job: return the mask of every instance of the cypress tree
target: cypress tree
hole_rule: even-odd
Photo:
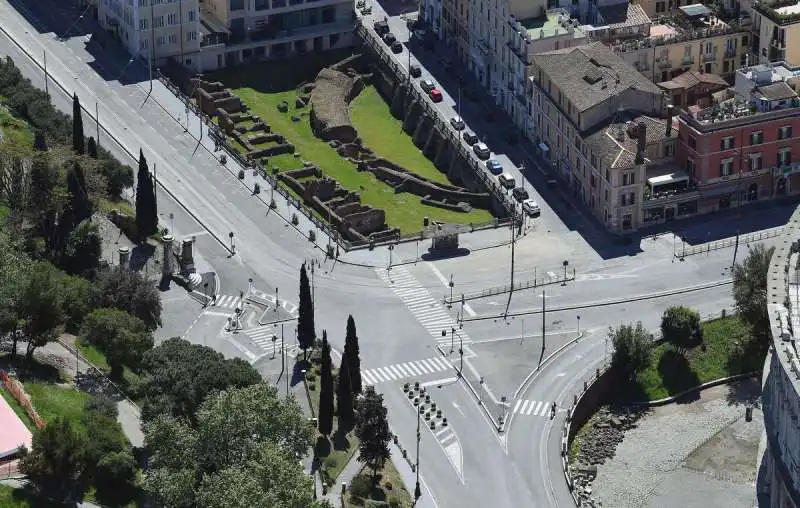
[[[315,332],[314,313],[309,280],[306,269],[305,263],[302,263],[300,273],[300,282],[298,316],[298,342],[300,347],[304,352],[304,358],[308,349],[312,347],[316,337]]]
[[[76,224],[90,217],[92,213],[92,206],[86,191],[85,180],[82,169],[79,164],[75,162],[72,169],[67,174],[67,187],[70,194],[70,202],[69,206],[74,215],[74,223]]]
[[[345,433],[351,429],[354,421],[354,409],[352,388],[350,384],[350,370],[348,366],[347,357],[343,355],[337,382],[337,403],[338,429],[341,433]]]
[[[360,361],[358,339],[356,333],[356,329],[353,317],[349,314],[347,322],[346,334],[344,350],[344,355],[347,359],[350,373],[351,385],[354,396],[355,395],[362,393],[362,382],[360,368]]]
[[[87,148],[87,152],[89,156],[95,159],[99,158],[98,157],[97,145],[95,140],[93,136],[88,137]]]
[[[152,177],[150,175],[147,163],[142,151],[140,149],[139,167],[137,177],[136,206],[136,223],[138,232],[141,239],[144,239],[157,231],[157,212],[155,208],[155,200]]]
[[[333,429],[334,397],[334,390],[330,349],[327,339],[327,333],[323,329],[322,342],[320,385],[318,421],[318,431],[324,436],[329,436]]]
[[[85,152],[85,142],[82,119],[82,113],[78,96],[74,93],[73,98],[73,151],[79,155],[83,155]]]

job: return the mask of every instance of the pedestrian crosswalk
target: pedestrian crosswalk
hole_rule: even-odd
[[[376,368],[362,370],[362,379],[368,384],[373,385],[384,382],[410,378],[418,378],[430,373],[446,371],[453,368],[444,358],[438,357],[421,360],[412,361]]]
[[[460,344],[471,344],[471,339],[459,326],[456,321],[448,312],[443,303],[433,298],[429,291],[418,282],[405,266],[395,266],[389,273],[384,269],[375,269],[378,275],[401,299],[414,316],[431,335],[436,339],[437,343],[450,345],[454,343],[457,348]]]
[[[280,332],[272,326],[264,326],[260,327],[246,329],[241,332],[249,338],[254,343],[267,353],[271,353],[274,351],[279,352],[281,347]],[[294,345],[284,344],[287,350],[294,347]]]
[[[217,299],[213,306],[233,309],[239,307],[237,308],[242,308],[242,298],[239,296],[223,295],[217,296]]]
[[[512,412],[519,415],[526,416],[544,416],[549,415],[551,408],[552,401],[541,401],[518,399],[515,403]]]

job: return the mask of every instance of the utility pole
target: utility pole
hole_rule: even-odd
[[[96,113],[95,117],[96,123],[96,144],[99,150],[100,144],[100,136],[99,115],[99,106],[97,100],[96,102]],[[154,191],[155,193],[155,188]]]
[[[448,285],[450,289],[450,298],[448,304],[448,308],[452,308],[453,296],[454,281],[453,280],[453,274],[451,274],[450,279]]]
[[[45,90],[48,98],[50,97],[49,90],[48,80],[47,64],[46,51],[43,52],[44,58],[44,62],[43,60],[44,68]]]
[[[276,314],[277,315],[278,308],[279,306],[278,291],[278,287],[276,287],[275,292],[275,307],[274,311]]]
[[[284,325],[282,322],[281,327],[281,343],[282,357],[282,361],[288,368],[288,362],[286,361],[286,357],[288,353],[285,348],[284,343]],[[286,374],[286,394],[288,398],[289,392],[289,376],[287,371]]]
[[[460,344],[459,354],[460,352],[460,362],[459,377],[463,377],[463,363],[464,359],[463,344],[463,338],[460,334],[459,336]]]
[[[420,430],[420,419],[421,407],[417,406],[417,420],[416,443],[416,460],[415,471],[416,475],[415,496],[415,505],[417,500],[421,497],[421,492],[419,478],[419,452],[421,435]]]
[[[311,269],[311,281],[312,303],[312,308],[315,308],[315,300],[314,293],[315,295],[314,274],[314,261],[312,258]]]
[[[155,161],[153,164],[153,189],[154,203],[157,210],[157,187],[158,183],[157,178],[157,167]]]
[[[545,349],[546,331],[546,297],[545,292],[543,289],[542,298],[542,351],[546,350]]]
[[[740,231],[738,222],[738,218],[737,220],[737,229],[736,234],[735,245],[731,267],[731,273],[732,273],[734,269],[736,264],[736,260],[739,246]]]
[[[451,355],[454,350],[454,336],[455,328],[453,327],[451,327],[451,346],[450,351]]]

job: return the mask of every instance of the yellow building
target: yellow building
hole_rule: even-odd
[[[753,38],[753,51],[757,54],[758,63],[766,63],[778,61],[784,61],[791,65],[800,65],[800,1],[788,6],[783,2],[779,3],[766,1],[753,5],[752,14],[753,21],[751,27]]]

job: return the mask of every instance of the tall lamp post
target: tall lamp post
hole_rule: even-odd
[[[448,285],[450,289],[450,298],[448,304],[448,309],[452,308],[453,296],[454,281],[453,280],[453,274],[451,274],[450,279]]]
[[[415,499],[414,503],[415,505],[417,501],[421,496],[421,491],[419,479],[419,452],[421,435],[420,428],[421,413],[422,409],[421,407],[417,407],[417,419],[416,442],[416,461],[415,468],[416,478],[415,491],[414,495]]]
[[[234,232],[230,231],[228,235],[230,240],[230,249],[231,255],[235,255]]]
[[[569,264],[568,260],[564,260],[562,263],[564,270],[564,277],[561,285],[564,286],[566,286],[567,273],[567,268]]]

